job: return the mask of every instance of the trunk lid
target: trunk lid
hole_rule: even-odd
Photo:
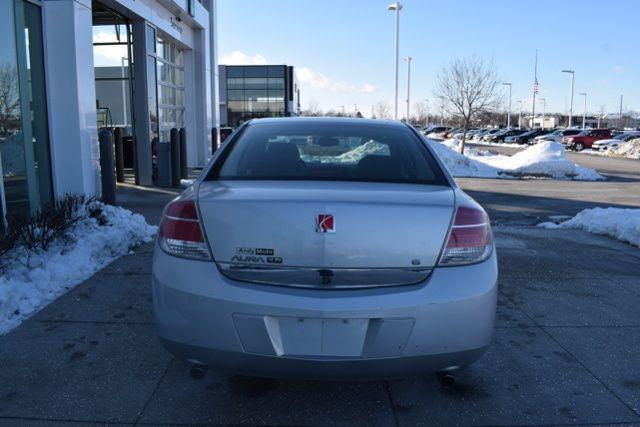
[[[435,264],[448,233],[454,207],[454,191],[450,187],[403,184],[313,181],[205,181],[200,185],[198,199],[200,215],[215,261],[220,265],[240,267],[262,267],[278,269],[296,268],[321,270],[378,269],[382,276],[385,269],[431,269]],[[335,232],[317,232],[316,223],[318,214],[333,215]]]

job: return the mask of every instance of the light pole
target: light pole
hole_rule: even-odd
[[[586,117],[587,99],[587,93],[582,92],[584,93],[579,93],[579,95],[584,96],[584,105],[582,123],[582,129],[584,130],[586,126]]]
[[[400,11],[403,7],[400,2],[395,2],[388,5],[388,10],[395,11],[395,75],[394,110],[394,119],[398,121],[398,93],[399,71],[399,41]]]
[[[569,118],[568,123],[568,127],[569,129],[572,125],[572,113],[573,105],[574,89],[575,71],[573,70],[563,70],[560,72],[572,74],[571,75],[571,84],[570,101]]]
[[[522,104],[522,100],[517,100],[518,108],[518,128],[521,128],[521,120]]]
[[[411,62],[413,58],[409,56],[404,58],[402,59],[406,61],[407,61],[408,68],[407,71],[407,87],[406,108],[406,123],[411,123],[410,114],[410,88],[411,66]]]
[[[425,124],[425,128],[428,128],[429,124],[429,99],[425,99],[426,105],[426,113]]]
[[[541,126],[544,131],[545,127],[545,123],[546,105],[546,98],[540,98],[540,102],[541,101],[543,106],[542,117],[542,126]]]
[[[508,82],[505,82],[501,84],[509,87],[509,98],[508,107],[507,124],[507,128],[510,128],[511,113],[512,93],[512,84]]]
[[[441,115],[440,126],[443,126],[444,124],[444,97],[440,97],[441,103]]]

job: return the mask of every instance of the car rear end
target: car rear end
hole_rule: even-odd
[[[164,345],[175,355],[191,362],[258,376],[324,378],[366,378],[405,376],[458,368],[476,360],[490,343],[495,320],[497,264],[488,217],[479,205],[458,189],[426,142],[414,130],[398,124],[380,125],[305,119],[256,121],[237,132],[196,184],[165,208],[153,261],[153,296],[157,330]],[[407,160],[421,158],[412,172],[408,162],[398,169],[394,156],[403,151]]]

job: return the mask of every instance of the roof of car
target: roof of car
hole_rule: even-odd
[[[251,119],[250,124],[302,124],[306,123],[313,124],[323,123],[355,125],[376,125],[385,126],[406,127],[405,123],[398,121],[360,118],[340,117],[281,117],[277,118],[267,118]]]

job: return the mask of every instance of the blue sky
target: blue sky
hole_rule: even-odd
[[[587,91],[588,95],[588,111],[618,111],[620,94],[624,94],[623,110],[640,110],[640,37],[639,33],[640,0],[538,0],[534,1],[518,0],[404,0],[401,15],[400,56],[413,56],[411,82],[411,103],[429,98],[433,112],[433,82],[438,71],[453,58],[475,55],[492,60],[501,78],[513,83],[513,106],[520,98],[526,110],[531,110],[535,49],[539,49],[538,74],[540,97],[547,98],[547,111],[568,112],[570,76],[559,71],[568,68],[576,70],[574,114],[582,114],[583,100],[576,94]],[[355,103],[366,116],[372,105],[384,99],[392,108],[394,69],[394,14],[386,10],[388,0],[218,0],[218,38],[221,63],[284,63],[297,67],[302,89],[302,107],[315,100],[321,108],[353,110]],[[406,91],[406,63],[400,62],[400,106],[404,102]]]

